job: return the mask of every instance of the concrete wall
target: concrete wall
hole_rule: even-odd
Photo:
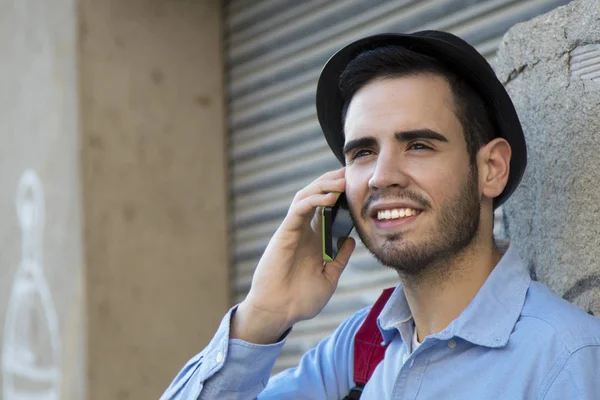
[[[77,59],[75,5],[73,0],[4,0],[0,6],[0,133],[2,141],[0,148],[0,342],[2,356],[1,399],[14,400],[44,393],[47,399],[82,399],[85,395],[85,366],[82,267],[81,210],[76,63]],[[17,215],[17,190],[21,184],[22,196],[19,200],[20,211]]]
[[[90,399],[157,399],[187,359],[207,345],[229,304],[227,272],[226,226],[227,188],[221,31],[221,8],[218,1],[113,0],[109,1],[80,0],[80,73],[83,159],[83,197],[85,222],[89,387]]]
[[[596,0],[577,0],[552,12],[516,26],[508,32],[498,54],[497,73],[505,83],[519,113],[528,143],[529,162],[522,184],[504,207],[507,231],[529,264],[532,275],[549,286],[551,290],[592,314],[600,316],[600,185],[600,42],[600,3]]]
[[[226,238],[227,181],[220,3],[216,1],[178,1],[6,0],[0,3],[0,124],[2,143],[0,150],[0,349],[3,361],[0,382],[3,400],[15,400],[42,393],[49,399],[157,399],[185,362],[207,344],[229,304]]]

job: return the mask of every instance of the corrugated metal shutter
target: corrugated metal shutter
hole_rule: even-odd
[[[360,0],[329,1],[317,0],[231,0],[226,6],[226,34],[228,73],[232,213],[233,290],[236,301],[243,299],[248,290],[254,269],[271,236],[284,216],[295,192],[326,171],[338,168],[338,163],[324,141],[316,118],[314,101],[316,81],[323,64],[334,52],[345,44],[366,35],[384,32],[408,32],[425,29],[445,30],[461,36],[472,44],[489,59],[493,58],[502,35],[513,25],[567,3],[567,0],[398,0],[394,1]],[[398,279],[393,272],[377,264],[364,248],[358,246],[332,300],[316,319],[297,324],[276,364],[275,371],[295,365],[302,354],[335,329],[338,324],[357,310],[374,302],[382,288],[395,285]],[[501,235],[503,230],[497,225],[497,232]]]

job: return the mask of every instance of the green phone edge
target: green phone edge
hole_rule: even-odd
[[[328,262],[333,262],[334,260],[332,257],[327,254],[326,255],[325,228],[325,210],[326,206],[321,209],[321,214],[322,246],[322,257],[323,261]],[[341,194],[342,193],[337,193],[333,192],[336,194],[335,200],[332,206],[336,203]]]

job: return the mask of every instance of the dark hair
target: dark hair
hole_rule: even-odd
[[[424,74],[435,74],[444,77],[448,82],[454,97],[454,111],[463,128],[471,165],[475,164],[478,150],[494,138],[494,131],[489,114],[480,95],[466,82],[451,71],[435,58],[417,53],[400,46],[385,46],[362,52],[347,65],[340,77],[338,84],[344,103],[342,111],[342,120],[344,124],[350,101],[359,89],[376,79],[381,79]]]

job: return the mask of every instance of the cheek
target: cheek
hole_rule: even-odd
[[[444,160],[443,162],[427,163],[411,169],[411,177],[416,186],[424,191],[434,205],[442,203],[446,201],[448,197],[454,197],[457,189],[461,183],[468,179],[469,169],[460,163],[454,162],[454,160]]]
[[[368,192],[368,177],[358,171],[351,169],[347,169],[345,174],[346,184],[345,193],[351,209],[355,215],[359,215],[361,207],[365,203]]]

